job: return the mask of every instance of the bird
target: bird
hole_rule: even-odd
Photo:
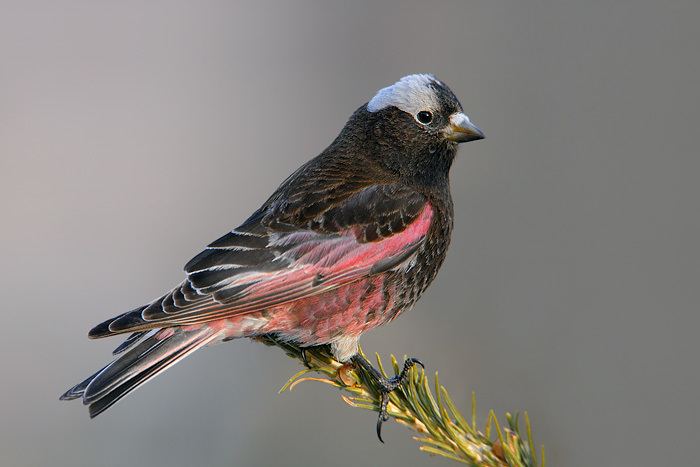
[[[197,350],[214,343],[244,337],[272,336],[305,348],[327,344],[338,361],[364,368],[376,381],[382,395],[376,431],[381,442],[381,423],[387,420],[388,394],[405,381],[409,368],[421,361],[409,357],[399,375],[386,379],[357,351],[361,334],[392,320],[413,306],[434,279],[445,259],[453,228],[453,204],[448,176],[460,143],[484,139],[483,131],[471,122],[451,88],[431,74],[411,74],[380,90],[350,116],[346,124],[328,147],[289,176],[248,219],[204,248],[184,266],[185,280],[155,300],[100,323],[87,333],[90,339],[129,334],[115,350],[111,362],[60,396],[62,400],[81,399],[94,418],[138,387]]]

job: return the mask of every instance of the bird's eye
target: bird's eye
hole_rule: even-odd
[[[433,120],[433,116],[431,112],[427,111],[419,111],[416,117],[419,122],[425,125],[429,124]]]

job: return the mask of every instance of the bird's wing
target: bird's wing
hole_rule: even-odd
[[[195,324],[254,312],[333,289],[363,277],[395,268],[411,258],[427,234],[434,213],[423,195],[399,185],[372,185],[356,192],[339,203],[297,209],[288,203],[283,206],[276,204],[265,206],[239,227],[213,242],[184,266],[188,277],[178,287],[150,304],[100,324],[91,331],[91,338],[157,327]]]

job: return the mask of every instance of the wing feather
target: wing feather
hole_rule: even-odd
[[[154,302],[99,325],[92,337],[124,332],[137,332],[156,327],[196,324],[258,311],[336,288],[372,274],[378,274],[401,265],[415,253],[429,230],[433,213],[430,205],[422,194],[398,185],[373,185],[357,191],[340,202],[320,201],[297,209],[290,203],[265,206],[242,225],[213,242],[184,266],[188,277],[180,285]]]

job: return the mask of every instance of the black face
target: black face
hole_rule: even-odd
[[[417,118],[395,107],[389,107],[371,115],[373,122],[371,138],[378,148],[376,156],[380,158],[379,162],[392,172],[404,178],[423,178],[428,175],[436,176],[441,175],[446,176],[456,152],[457,144],[445,139],[442,131],[448,124],[450,114],[444,111],[425,111],[430,113],[430,119],[423,115],[417,115]],[[420,121],[421,117],[425,117],[425,124]]]
[[[482,132],[470,122],[456,96],[446,85],[429,75],[409,75],[393,85],[383,89],[367,104],[356,111],[337,140],[341,145],[354,140],[355,148],[362,148],[361,152],[391,179],[400,178],[404,183],[421,185],[446,182],[458,143],[484,138]]]
[[[450,89],[440,83],[434,83],[433,87],[439,103],[438,107],[427,107],[413,114],[392,106],[373,113],[364,111],[362,116],[371,122],[369,138],[378,146],[377,154],[388,169],[404,178],[423,180],[439,177],[446,177],[456,152],[457,143],[446,138],[445,131],[450,127],[450,116],[462,112],[462,106]]]
[[[428,85],[430,91],[433,95],[436,101],[435,105],[427,105],[418,103],[410,109],[399,109],[411,115],[427,132],[432,133],[444,130],[449,124],[449,120],[450,116],[456,113],[462,112],[462,107],[459,101],[452,91],[445,85],[437,80]]]

